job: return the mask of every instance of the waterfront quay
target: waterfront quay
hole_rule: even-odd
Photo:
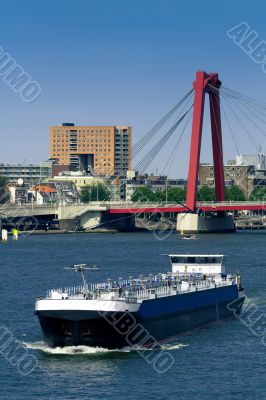
[[[92,202],[88,204],[62,205],[5,205],[0,207],[0,229],[6,229],[10,232],[14,229],[21,231],[51,232],[96,231],[118,231],[151,230],[155,229],[168,230],[176,230],[178,216],[181,212],[181,219],[185,211],[185,206],[175,204],[151,203],[147,204],[123,202]],[[222,209],[235,210],[230,212],[229,216],[234,220],[235,228],[239,230],[248,229],[265,229],[266,225],[266,212],[264,202],[233,202],[220,204],[208,203],[198,203],[198,209],[208,211],[202,211],[201,217],[207,221],[215,216],[226,212],[218,210]],[[251,209],[255,211],[244,212],[244,208]],[[215,221],[219,223],[218,217]]]

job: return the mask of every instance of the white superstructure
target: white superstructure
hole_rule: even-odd
[[[221,274],[225,273],[225,269],[223,263],[223,255],[213,254],[203,254],[205,255],[199,254],[196,255],[192,254],[169,254],[172,266],[172,272],[182,274],[199,274],[210,275]]]

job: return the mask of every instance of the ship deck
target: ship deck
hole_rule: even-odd
[[[80,300],[88,299],[99,300],[122,301],[130,303],[142,302],[143,300],[180,294],[211,289],[218,287],[230,286],[237,283],[237,277],[234,275],[216,275],[208,276],[200,274],[186,275],[188,274],[181,275],[177,273],[175,274],[164,274],[150,275],[147,277],[140,277],[136,279],[129,279],[127,280],[119,279],[115,281],[108,280],[102,283],[95,283],[85,286],[77,286],[53,289],[48,291],[45,299],[58,300]]]

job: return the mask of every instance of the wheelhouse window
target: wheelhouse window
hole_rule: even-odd
[[[215,256],[211,256],[207,257],[208,256],[203,257],[187,256],[186,257],[182,256],[174,256],[172,257],[171,258],[171,262],[174,264],[220,264],[222,261],[222,257]]]

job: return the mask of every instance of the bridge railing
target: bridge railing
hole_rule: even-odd
[[[170,202],[132,202],[122,201],[118,202],[110,201],[104,202],[91,202],[86,205],[91,206],[103,206],[113,208],[132,208],[136,209],[137,208],[146,208],[167,207],[172,208],[170,207],[175,207],[186,208],[181,205],[182,204]],[[196,203],[197,207],[211,206],[215,207],[217,205],[223,206],[238,205],[248,205],[246,204],[255,205],[266,205],[266,201],[252,201],[246,200],[248,201],[228,201],[220,202],[212,201],[198,202]]]
[[[55,203],[53,204],[42,204],[40,205],[33,203],[24,204],[20,205],[16,204],[0,205],[0,212],[9,209],[24,208],[28,210],[47,209],[55,210],[59,207],[66,208],[75,206],[79,208],[90,207],[122,208],[128,208],[126,209],[135,208],[133,209],[141,208],[145,209],[146,208],[166,207],[171,208],[177,207],[184,208],[181,204],[177,203],[169,202],[139,202],[117,201],[95,201],[87,203],[60,204]],[[199,208],[204,206],[209,207],[221,206],[246,205],[253,205],[266,206],[266,201],[248,201],[231,201],[217,202],[213,201],[197,202],[196,204]]]
[[[258,204],[262,205],[265,204],[266,206],[266,201],[253,201],[248,200],[244,201],[226,201],[220,202],[212,201],[198,202],[195,204],[203,206],[206,205],[206,206],[210,205],[214,204],[213,205],[217,204],[222,205],[233,205],[252,204],[256,205]]]

